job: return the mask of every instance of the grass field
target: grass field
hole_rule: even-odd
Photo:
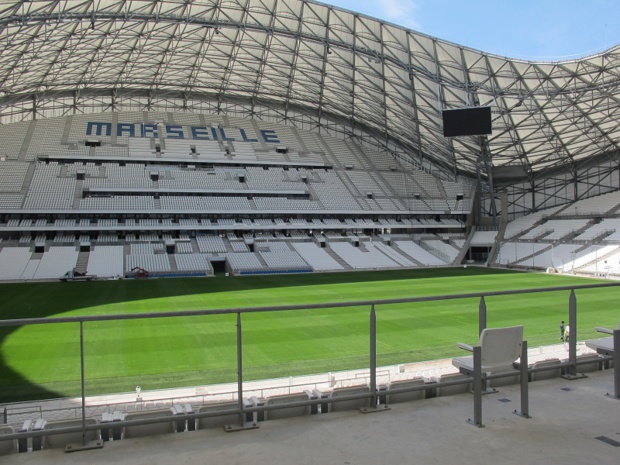
[[[0,319],[130,313],[371,300],[586,284],[592,279],[469,267],[446,269],[290,275],[57,283],[0,284]],[[86,389],[87,395],[132,391],[137,384],[145,390],[236,381],[236,315],[211,315],[207,316],[99,322],[84,324]],[[244,378],[248,380],[368,367],[369,307],[353,307],[251,314],[243,315]],[[79,325],[63,324],[0,328],[2,355],[0,362],[0,402],[38,398],[73,396],[80,393]],[[468,299],[421,303],[377,306],[377,360],[378,366],[457,356],[456,341],[476,342],[479,299]],[[568,319],[568,291],[486,299],[489,326],[525,324],[525,337],[531,347],[559,342],[559,321]],[[593,326],[616,326],[620,317],[618,306],[620,287],[577,291],[579,339],[595,337]]]

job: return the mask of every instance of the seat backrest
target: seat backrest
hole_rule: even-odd
[[[296,407],[292,407],[279,409],[269,410],[266,415],[269,420],[294,417],[309,414],[310,410],[309,406],[300,406]],[[295,402],[307,401],[309,398],[308,394],[304,393],[294,393],[292,394],[280,395],[267,398],[266,403],[267,406],[274,405],[280,405]]]
[[[168,422],[161,422],[142,425],[137,425],[127,426],[124,428],[123,439],[142,437],[161,434],[165,434],[173,432],[173,421]],[[141,420],[149,418],[153,418],[172,417],[174,413],[169,407],[165,409],[161,409],[138,411],[131,412],[126,414],[125,419],[126,421],[137,420]]]
[[[43,447],[46,449],[59,448],[63,448],[72,443],[80,443],[84,438],[88,441],[94,441],[98,439],[99,435],[99,430],[90,430],[85,432],[86,436],[84,437],[81,432],[56,434],[43,437]],[[83,422],[82,419],[67,419],[63,420],[59,420],[46,422],[44,429],[47,430],[51,430],[61,428],[66,428],[78,426],[82,426]],[[86,418],[85,421],[86,425],[93,425],[99,422],[93,418]]]
[[[16,444],[16,440],[2,440],[2,435],[7,434],[14,434],[15,432],[14,428],[9,425],[0,425],[0,456],[5,455],[12,454],[17,452]]]
[[[483,330],[480,336],[481,356],[481,363],[483,370],[488,372],[495,370],[509,367],[520,357],[523,338],[523,326],[511,326],[513,327],[495,328],[487,328]]]
[[[362,398],[358,399],[353,399],[345,401],[331,403],[329,409],[330,412],[349,410],[356,409],[363,407],[367,407],[369,404],[369,398]],[[330,398],[336,398],[345,396],[366,394],[370,392],[369,386],[365,385],[351,386],[334,388],[329,395]]]
[[[221,427],[232,424],[239,424],[240,418],[239,413],[231,413],[227,414],[223,414],[218,416],[202,417],[198,419],[198,428],[201,429]],[[198,410],[198,413],[214,412],[228,410],[239,409],[239,403],[236,401],[227,401],[225,402],[218,402],[201,406]]]

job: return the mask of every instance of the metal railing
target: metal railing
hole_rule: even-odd
[[[376,316],[375,307],[379,305],[441,301],[463,299],[480,299],[478,311],[479,317],[479,332],[486,328],[487,311],[485,298],[500,296],[569,291],[569,323],[571,330],[568,362],[544,369],[556,369],[561,365],[569,376],[577,376],[577,306],[575,290],[596,289],[618,287],[620,283],[598,283],[573,286],[564,286],[502,291],[483,292],[422,297],[300,305],[293,305],[165,312],[126,314],[0,320],[0,327],[21,326],[44,324],[73,323],[79,324],[80,343],[81,391],[81,408],[82,426],[59,428],[2,435],[3,440],[20,439],[58,434],[82,432],[82,437],[86,438],[86,432],[104,428],[103,424],[90,425],[86,424],[86,410],[84,356],[84,324],[93,322],[158,318],[169,318],[231,314],[236,315],[237,381],[236,397],[238,404],[237,408],[212,412],[190,413],[158,418],[114,422],[114,428],[187,420],[234,414],[238,415],[240,425],[244,425],[244,418],[247,413],[301,406],[306,406],[366,398],[370,399],[370,406],[377,406],[379,397],[387,394],[429,389],[428,385],[403,389],[377,390]],[[343,396],[329,399],[317,398],[277,405],[244,406],[243,365],[242,315],[263,312],[291,311],[365,306],[370,308],[369,335],[369,393]],[[472,376],[457,380],[433,383],[434,388],[480,382]],[[619,370],[615,369],[615,398],[620,398]],[[614,332],[614,339],[619,339],[620,329]],[[522,414],[527,417],[527,403]],[[479,406],[475,406],[475,418],[478,414]]]

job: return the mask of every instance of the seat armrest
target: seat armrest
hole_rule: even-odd
[[[471,352],[473,352],[473,347],[470,345],[463,343],[460,342],[456,344],[458,348]]]
[[[599,332],[607,334],[613,334],[613,330],[607,328],[601,327],[595,327],[594,329],[598,332]]]

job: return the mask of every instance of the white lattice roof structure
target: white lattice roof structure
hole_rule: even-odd
[[[528,180],[550,172],[573,171],[595,160],[617,159],[620,130],[620,46],[579,60],[559,62],[532,62],[491,55],[421,34],[380,20],[313,1],[301,0],[3,0],[0,4],[0,123],[43,117],[114,110],[152,110],[214,112],[276,121],[357,139],[443,175],[497,175],[497,179]],[[443,138],[441,110],[479,105],[492,107],[493,133],[487,137]]]

